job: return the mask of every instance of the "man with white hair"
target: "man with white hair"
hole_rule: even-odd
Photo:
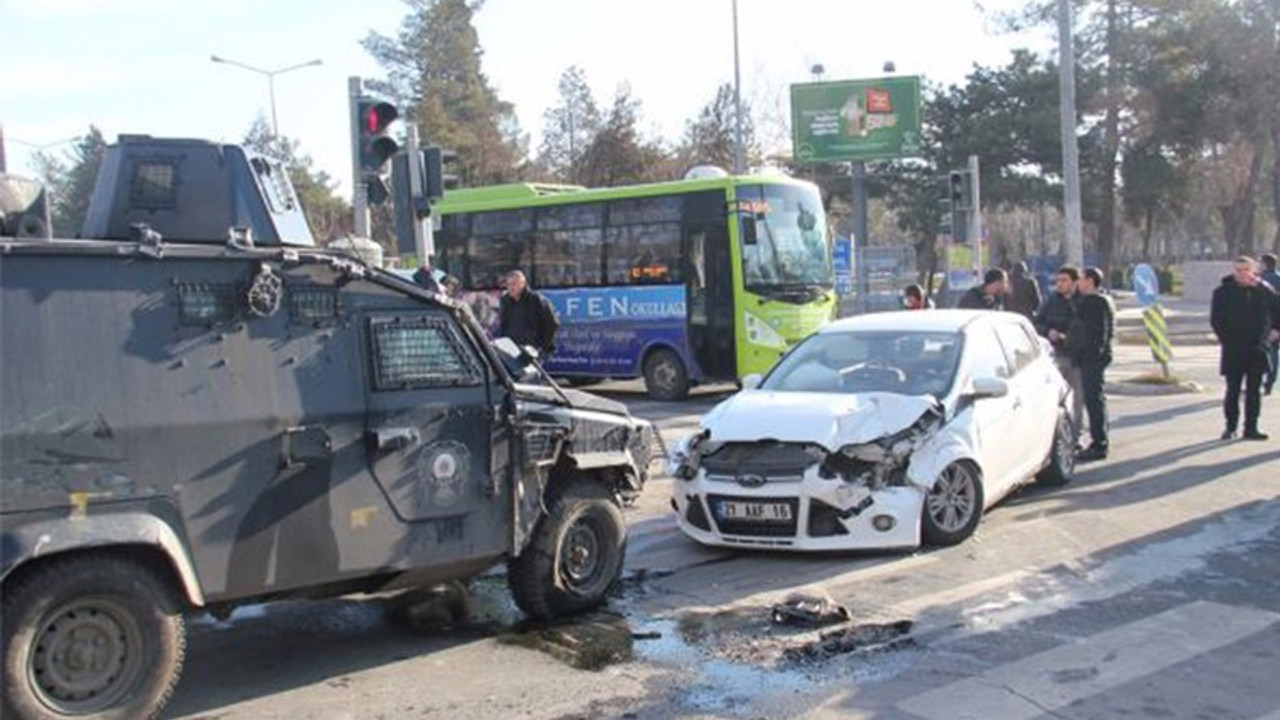
[[[1213,294],[1211,306],[1211,326],[1221,345],[1220,373],[1225,379],[1224,413],[1226,425],[1221,439],[1228,440],[1234,438],[1239,427],[1241,390],[1242,384],[1244,391],[1244,438],[1250,440],[1266,440],[1269,436],[1258,428],[1261,405],[1261,385],[1268,361],[1268,346],[1280,339],[1280,309],[1275,292],[1259,278],[1257,262],[1251,257],[1242,256],[1234,262],[1232,275],[1226,276]]]

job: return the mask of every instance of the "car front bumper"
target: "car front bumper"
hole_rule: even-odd
[[[909,549],[920,545],[920,524],[925,490],[912,486],[893,486],[871,491],[866,486],[837,479],[821,479],[816,465],[807,469],[799,480],[772,481],[750,488],[728,477],[711,477],[701,468],[692,480],[675,479],[671,501],[681,530],[696,541],[708,545],[726,547],[754,547],[787,550]],[[736,504],[735,509],[771,510],[771,519],[730,517],[729,504]],[[787,505],[788,511],[778,512],[778,505]],[[780,515],[788,515],[790,520],[778,519]]]

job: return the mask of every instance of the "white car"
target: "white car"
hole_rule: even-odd
[[[1022,315],[1007,312],[940,310],[871,314],[834,322],[797,345],[764,377],[747,377],[742,391],[715,407],[703,420],[699,432],[683,439],[670,457],[668,470],[675,477],[672,503],[682,532],[707,545],[805,550],[917,547],[922,542],[950,546],[973,534],[984,510],[1033,478],[1050,487],[1068,483],[1074,473],[1076,432],[1072,422],[1070,388],[1055,366],[1049,349]]]

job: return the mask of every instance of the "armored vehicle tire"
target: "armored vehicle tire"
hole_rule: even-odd
[[[185,628],[178,604],[163,582],[144,566],[127,559],[94,555],[55,560],[6,585],[2,605],[3,637],[3,716],[15,720],[61,720],[74,717],[95,720],[149,720],[160,715],[178,681],[185,652]]]
[[[620,508],[611,491],[602,484],[585,478],[573,480],[550,504],[547,513],[538,523],[528,546],[509,566],[508,579],[516,604],[528,616],[537,619],[548,619],[584,610],[601,604],[621,573],[625,548],[625,524]]]
[[[1075,447],[1076,443],[1075,430],[1069,413],[1065,408],[1059,411],[1053,442],[1046,467],[1039,472],[1036,478],[1037,484],[1043,487],[1060,487],[1069,483],[1073,477],[1075,465]]]
[[[652,399],[663,401],[676,401],[684,399],[688,395],[689,385],[687,369],[678,354],[667,348],[660,348],[653,351],[645,358],[643,372],[646,391]]]
[[[962,542],[974,533],[981,518],[984,500],[982,483],[978,469],[968,462],[956,462],[946,467],[939,476],[935,484],[925,496],[922,518],[922,533],[925,543],[934,546],[950,546]]]

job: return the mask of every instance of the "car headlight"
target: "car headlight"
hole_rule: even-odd
[[[668,474],[679,479],[690,480],[695,477],[700,466],[701,455],[717,450],[722,443],[707,441],[709,433],[706,429],[702,431],[684,436],[676,442],[669,454],[667,466]]]

